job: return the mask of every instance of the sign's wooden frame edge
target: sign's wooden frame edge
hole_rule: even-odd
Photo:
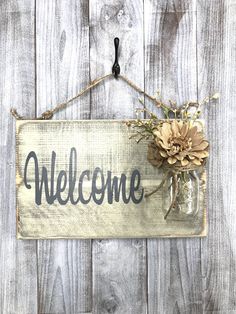
[[[123,122],[124,124],[129,121],[133,121],[138,120],[133,118],[126,118],[122,119],[80,119],[70,120],[66,119],[54,120],[49,120],[27,119],[22,119],[16,120],[15,139],[16,146],[15,153],[16,158],[15,163],[16,178],[15,182],[16,186],[16,193],[15,197],[16,201],[16,240],[36,240],[36,238],[32,237],[28,237],[22,236],[19,230],[19,212],[17,204],[17,187],[19,183],[17,181],[17,169],[19,161],[18,160],[17,142],[17,138],[19,131],[19,127],[25,123],[32,122],[46,123],[51,122],[49,123],[72,122],[80,122],[85,123],[95,121],[93,122],[98,122],[111,123],[109,122],[119,123]],[[205,187],[203,203],[204,207],[203,209],[204,213],[202,226],[204,226],[199,234],[189,235],[178,235],[178,236],[170,234],[169,235],[147,236],[135,236],[134,238],[140,239],[144,238],[148,239],[163,238],[202,238],[207,236],[208,232],[207,214],[206,201],[207,203],[206,187]],[[131,239],[134,237],[121,237],[123,236],[115,237],[94,237],[90,238],[84,237],[75,237],[71,236],[63,237],[51,237],[50,238],[46,237],[37,237],[37,240],[45,240],[73,239],[77,240],[90,239]],[[197,119],[196,122],[200,123],[204,128],[204,121],[201,119]],[[161,121],[169,121],[174,119],[158,119]],[[143,120],[149,120],[147,119],[140,119]]]

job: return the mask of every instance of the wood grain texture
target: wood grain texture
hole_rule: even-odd
[[[236,309],[236,262],[235,258],[236,246],[236,230],[235,225],[236,215],[235,211],[236,203],[235,183],[236,169],[235,149],[236,139],[236,127],[235,120],[236,116],[235,105],[236,95],[235,91],[236,49],[236,40],[235,36],[236,28],[235,16],[236,12],[236,1],[212,1],[206,2],[198,1],[198,10],[198,65],[199,98],[203,98],[205,94],[217,91],[221,93],[220,103],[206,107],[205,114],[207,121],[209,138],[211,145],[211,157],[209,161],[209,175],[210,179],[208,187],[209,237],[201,242],[201,255],[203,286],[204,313],[234,313]]]
[[[6,313],[23,314],[28,313],[32,314],[37,313],[37,272],[36,249],[36,241],[17,241],[15,235],[16,235],[15,210],[15,166],[15,127],[15,122],[9,114],[10,106],[14,106],[23,113],[33,117],[35,112],[34,105],[34,82],[35,78],[34,65],[34,2],[21,0],[22,1],[1,1],[0,8],[0,28],[1,32],[0,41],[0,71],[1,69],[0,84],[1,119],[0,130],[1,135],[0,146],[0,183],[1,187],[0,200],[0,308],[0,313]]]
[[[179,104],[192,99],[197,99],[197,76],[196,33],[196,9],[194,1],[160,1],[158,5],[153,1],[145,1],[144,27],[145,31],[145,87],[148,92],[154,94],[158,88],[164,100],[172,99]],[[203,308],[202,301],[202,291],[200,249],[200,241],[187,239],[167,239],[163,241],[157,240],[148,240],[148,307],[149,313],[201,313]],[[146,106],[153,109],[159,114],[147,101]]]
[[[146,248],[142,239],[131,239],[127,240],[93,240],[93,276],[94,280],[93,289],[93,294],[94,306],[93,313],[105,314],[106,313],[146,313],[146,301],[145,289],[146,267]]]
[[[138,251],[136,248],[133,240],[121,240],[99,241],[95,240],[93,244],[93,312],[98,314],[105,313],[137,313],[141,314],[146,313],[147,304],[146,293],[146,240],[137,240]],[[139,86],[143,87],[143,1],[139,0],[134,2],[122,0],[110,1],[101,0],[103,1],[90,0],[90,58],[91,80],[107,72],[110,73],[112,65],[114,61],[114,48],[113,41],[115,36],[119,37],[122,44],[122,48],[119,53],[119,61],[121,68],[121,72],[136,82]],[[139,95],[121,81],[112,80],[100,86],[91,93],[91,117],[104,119],[111,118],[121,119],[122,118],[132,118],[134,115],[134,109],[140,106],[138,99]]]
[[[36,1],[36,41],[37,89],[37,113],[39,114],[58,103],[63,102],[73,96],[89,83],[89,12],[88,1],[64,1]],[[39,313],[76,313],[90,312],[92,307],[91,256],[91,240],[74,241],[76,240],[58,241],[38,241],[38,285]],[[90,114],[90,100],[89,93],[79,100],[74,102],[68,109],[57,114],[56,118],[74,119],[83,118],[89,118]]]

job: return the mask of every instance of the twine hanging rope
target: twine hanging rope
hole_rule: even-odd
[[[115,75],[111,73],[98,78],[93,81],[86,87],[82,90],[75,96],[65,102],[59,104],[54,107],[53,109],[43,112],[39,117],[33,118],[33,120],[47,120],[51,119],[54,115],[56,113],[61,110],[66,108],[71,103],[78,98],[82,96],[90,90],[98,85],[102,82],[114,76]],[[135,90],[141,94],[142,94],[155,103],[158,107],[162,107],[165,109],[169,108],[168,107],[160,101],[155,98],[147,93],[130,80],[126,77],[122,75],[117,76],[130,86]],[[16,109],[12,108],[10,111],[13,116],[16,119],[29,119],[18,114]]]

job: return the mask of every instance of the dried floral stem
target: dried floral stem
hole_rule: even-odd
[[[174,174],[173,177],[173,185],[174,191],[172,201],[170,206],[167,212],[164,217],[165,221],[166,220],[168,216],[175,204],[178,192],[179,189],[178,184],[177,174]]]

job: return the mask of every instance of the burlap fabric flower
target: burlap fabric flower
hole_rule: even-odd
[[[153,130],[154,140],[149,144],[148,151],[148,159],[150,163],[154,166],[158,167],[165,166],[172,168],[194,168],[202,165],[209,154],[208,152],[209,142],[206,140],[202,131],[198,130],[198,127],[190,121],[175,120],[172,120],[161,123],[154,132]]]

